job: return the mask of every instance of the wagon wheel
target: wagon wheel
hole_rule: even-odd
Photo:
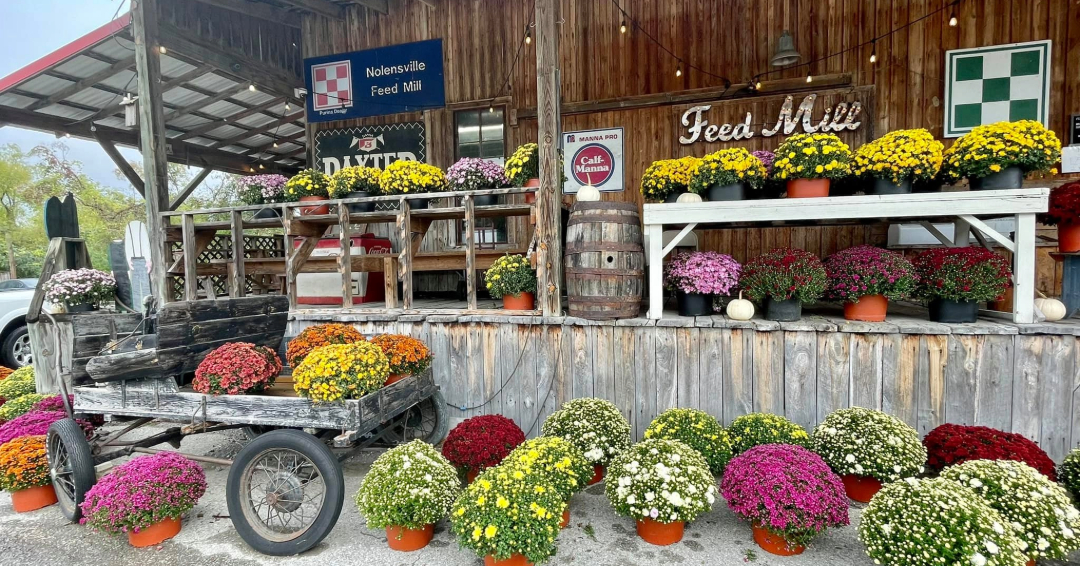
[[[336,523],[344,502],[344,479],[339,463],[323,442],[302,431],[284,429],[267,432],[255,438],[238,453],[229,472],[226,493],[227,504],[233,524],[241,538],[259,553],[276,556],[296,555],[314,547],[327,536]]]
[[[68,417],[52,424],[48,429],[46,443],[51,478],[62,514],[70,521],[76,522],[83,516],[80,507],[86,493],[96,482],[95,468],[90,446],[83,431],[76,422]]]
[[[399,417],[383,434],[383,442],[392,445],[398,445],[407,443],[414,440],[421,440],[430,444],[437,444],[445,438],[448,432],[449,425],[446,413],[446,403],[441,393],[437,390],[432,396],[416,404]]]

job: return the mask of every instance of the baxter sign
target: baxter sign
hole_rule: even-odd
[[[430,40],[348,53],[305,59],[304,63],[307,91],[307,122],[312,123],[409,112],[445,106],[445,93],[443,72],[443,47],[441,39]]]
[[[420,122],[403,123],[357,127],[345,129],[319,131],[315,135],[315,167],[330,175],[345,167],[360,166],[384,168],[395,161],[402,160],[426,162],[426,137],[424,124]]]

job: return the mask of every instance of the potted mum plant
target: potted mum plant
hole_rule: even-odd
[[[825,259],[824,264],[830,281],[825,296],[844,303],[844,315],[847,320],[874,322],[880,322],[885,320],[889,300],[897,300],[909,298],[915,290],[918,279],[912,264],[900,254],[872,246],[862,245],[843,250]]]
[[[504,169],[505,176],[513,186],[521,187],[536,188],[540,187],[539,170],[538,145],[534,143],[527,143],[518,147],[505,164]],[[536,192],[525,193],[525,203],[534,203],[536,199]]]
[[[777,158],[773,165],[773,177],[786,184],[788,198],[828,197],[831,180],[843,178],[851,173],[851,152],[849,146],[843,142],[835,134],[796,134],[787,138],[776,151]]]
[[[214,395],[239,395],[249,393],[259,393],[272,386],[282,369],[282,363],[276,352],[268,347],[242,342],[235,342],[225,344],[211,351],[197,367],[192,387],[196,392]]]
[[[417,195],[444,191],[447,187],[446,179],[442,171],[437,167],[416,161],[404,160],[399,160],[389,164],[379,177],[379,184],[383,195]],[[412,209],[427,209],[429,202],[427,198],[409,198],[409,204]]]
[[[691,181],[701,160],[695,157],[690,156],[677,159],[659,160],[652,163],[645,171],[642,177],[640,189],[646,201],[673,203],[678,202],[682,195],[688,193]],[[696,200],[700,200],[700,197],[692,197]]]
[[[301,171],[289,179],[285,184],[284,199],[295,202],[314,202],[323,201],[329,198],[330,177],[315,169],[307,169]],[[298,207],[297,215],[322,215],[329,214],[329,203],[319,205]]]
[[[928,182],[934,178],[941,169],[944,145],[935,139],[931,133],[924,129],[894,131],[859,148],[854,155],[853,173],[864,180],[871,182],[867,192],[872,195],[912,193],[913,183]]]
[[[389,547],[394,550],[407,552],[422,549],[432,540],[435,523],[448,516],[451,507],[461,492],[460,482],[453,466],[429,444],[418,439],[404,445],[392,448],[377,458],[364,478],[356,495],[355,502],[368,527],[385,530]]]
[[[129,544],[136,547],[154,546],[180,533],[182,515],[192,509],[206,491],[205,475],[199,464],[174,452],[162,452],[133,459],[117,467],[103,477],[87,492],[81,505],[83,514],[82,522],[97,530],[113,534],[127,533]]]
[[[563,404],[561,408],[547,417],[542,426],[542,435],[561,437],[575,445],[593,465],[594,473],[588,483],[592,485],[603,479],[606,467],[612,458],[631,445],[630,425],[619,409],[611,401],[595,398],[578,398]]]
[[[46,435],[50,426],[55,422],[67,417],[62,407],[55,410],[46,408],[42,406],[52,398],[47,398],[37,402],[33,409],[19,416],[0,425],[0,444],[6,443],[17,438],[25,436]],[[94,423],[79,418],[76,422],[89,438],[94,430]]]
[[[515,422],[501,415],[495,414],[477,416],[464,420],[452,429],[443,443],[442,454],[455,467],[464,471],[468,482],[472,482],[478,474],[488,468],[498,465],[517,447],[525,441],[525,434]]]
[[[1058,230],[1058,243],[1059,252],[1066,253],[1080,252],[1080,182],[1071,182],[1051,190],[1049,201],[1048,212],[1038,216],[1041,223],[1056,226]]]
[[[956,482],[972,490],[1014,527],[1015,532],[1022,542],[1021,547],[1031,566],[1038,559],[1056,560],[1063,559],[1080,548],[1080,512],[1074,507],[1067,491],[1061,486],[1022,462],[999,460],[977,460],[949,467],[942,472],[942,477]]]
[[[1057,475],[1060,482],[1076,499],[1080,500],[1080,448],[1074,448],[1066,457],[1062,462],[1057,471]]]
[[[644,433],[646,439],[654,438],[679,441],[698,452],[706,461],[709,469],[713,474],[720,475],[733,455],[733,446],[730,437],[716,418],[706,412],[694,409],[673,408],[665,411],[655,418]]]
[[[712,314],[713,297],[728,295],[737,286],[741,268],[740,264],[728,255],[715,252],[692,252],[676,254],[664,268],[664,277],[667,288],[676,293],[680,316],[704,316]]]
[[[1022,461],[1045,475],[1052,481],[1057,480],[1054,462],[1041,447],[1021,434],[1002,431],[987,427],[961,425],[945,423],[930,431],[922,441],[928,452],[928,466],[936,471],[971,460],[1009,460]]]
[[[1022,187],[1025,175],[1032,173],[1057,173],[1053,167],[1061,159],[1061,144],[1055,134],[1036,121],[1022,120],[1014,122],[1001,122],[977,127],[959,139],[945,153],[945,168],[950,178],[957,179],[967,177],[972,190],[991,190],[1018,189]]]
[[[502,298],[504,310],[533,310],[537,285],[536,275],[529,262],[524,256],[507,254],[495,260],[489,269],[484,273],[485,285],[490,295],[494,298]]]
[[[45,299],[54,304],[64,306],[66,312],[75,313],[94,311],[98,310],[101,304],[115,299],[116,283],[112,275],[103,271],[89,268],[63,270],[52,275],[44,287]]]
[[[638,536],[652,545],[667,546],[682,540],[685,525],[711,509],[716,497],[716,485],[708,464],[698,452],[678,441],[652,438],[634,445],[613,459],[611,465],[613,481],[607,481],[605,488],[606,496],[618,514],[635,519]]]
[[[462,158],[447,170],[446,175],[451,190],[460,191],[471,191],[495,189],[507,186],[510,182],[506,175],[503,167],[489,160],[476,158]],[[473,199],[475,206],[489,206],[498,204],[498,195],[475,195]]]
[[[736,417],[727,431],[733,443],[733,453],[738,455],[756,446],[770,444],[786,444],[804,446],[810,445],[810,436],[803,427],[782,416],[766,413],[752,413]]]
[[[26,414],[31,411],[36,403],[46,398],[45,395],[34,393],[28,394],[13,398],[6,398],[6,402],[0,408],[0,421],[5,423]]]
[[[271,204],[281,202],[288,179],[281,175],[270,174],[266,175],[257,175],[242,177],[238,182],[238,199],[246,205],[254,205]],[[254,218],[273,218],[280,217],[280,209],[273,207],[269,207],[258,210]]]
[[[849,499],[866,504],[881,489],[882,485],[920,474],[924,471],[927,455],[916,430],[897,418],[883,412],[859,407],[851,407],[832,412],[814,429],[811,447],[841,479]]]
[[[523,442],[504,459],[504,465],[513,470],[518,470],[527,475],[536,477],[541,484],[554,489],[566,505],[559,528],[566,528],[570,521],[570,501],[575,494],[586,487],[587,483],[594,475],[594,468],[578,448],[561,437],[538,437]]]
[[[350,344],[337,344],[320,347],[305,357],[293,373],[294,391],[302,397],[310,398],[314,403],[333,402],[345,399],[355,399],[377,390],[385,383],[391,372],[388,359],[379,347],[369,342],[364,341]]]
[[[306,356],[319,347],[334,344],[348,344],[365,341],[363,336],[354,326],[337,323],[330,323],[310,326],[306,328],[297,336],[289,341],[286,351],[286,358],[290,366],[295,368]]]
[[[787,556],[801,554],[812,540],[829,528],[848,525],[848,506],[842,483],[819,456],[801,446],[772,444],[757,446],[735,457],[728,466],[721,481],[721,492],[733,512],[752,526],[754,540],[764,550],[772,554]]]
[[[329,198],[336,199],[373,197],[380,195],[380,178],[382,170],[375,167],[354,166],[340,169],[331,176],[328,190]],[[376,206],[375,202],[348,203],[347,208],[350,213],[374,212]]]
[[[1021,543],[1011,523],[968,488],[946,478],[922,479],[909,478],[885,486],[863,512],[858,529],[860,541],[865,545],[868,556],[877,564],[892,564],[910,566],[941,566],[943,557],[952,557],[945,563],[988,566],[1008,566],[1024,564],[1026,559],[1021,550]]]
[[[947,323],[972,323],[977,320],[980,303],[997,299],[1003,296],[1010,285],[1012,275],[1009,263],[1004,257],[983,247],[973,247],[959,248],[949,247],[931,249],[921,253],[912,260],[918,280],[917,294],[929,302],[929,316],[932,321]]]
[[[371,343],[379,347],[388,358],[390,365],[390,376],[384,385],[389,385],[410,376],[423,374],[430,367],[432,359],[431,352],[423,342],[409,336],[393,334],[384,334],[372,338]]]
[[[721,149],[702,158],[691,178],[689,191],[703,196],[709,201],[722,201],[743,200],[747,198],[747,188],[758,190],[763,186],[768,173],[762,162],[745,149],[741,148]]]
[[[739,284],[750,299],[765,306],[765,319],[777,321],[795,321],[800,319],[803,304],[812,303],[824,295],[828,279],[824,266],[819,258],[815,255],[803,250],[790,248],[779,248],[752,259],[743,266]]]
[[[58,502],[50,474],[44,435],[17,437],[0,445],[0,489],[10,492],[13,508],[16,513],[23,513],[47,507]]]

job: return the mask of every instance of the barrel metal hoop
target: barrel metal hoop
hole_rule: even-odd
[[[638,212],[638,207],[635,203],[612,201],[606,201],[584,202],[579,201],[574,204],[573,211],[584,210],[622,210]]]
[[[641,297],[622,297],[594,296],[574,296],[569,298],[569,302],[572,306],[575,303],[600,304],[609,304],[613,305],[622,304],[641,304]]]
[[[639,277],[644,275],[644,269],[638,269],[604,268],[583,268],[567,266],[564,270],[567,275],[595,275],[599,276],[604,275],[634,277]]]
[[[566,244],[565,253],[568,254],[598,252],[635,252],[644,253],[643,245],[641,243],[609,242],[595,242],[583,243],[574,242]]]
[[[572,216],[568,222],[568,226],[573,226],[581,224],[606,223],[637,225],[641,224],[640,218],[636,216],[622,215],[591,214],[591,215]]]

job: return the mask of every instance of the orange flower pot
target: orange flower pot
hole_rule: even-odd
[[[660,546],[667,546],[673,544],[683,539],[685,522],[679,521],[665,524],[649,518],[637,520],[636,529],[640,538],[653,545]]]
[[[1003,312],[1012,312],[1014,305],[1014,296],[1013,287],[1009,287],[1000,299],[988,302],[988,309]]]
[[[784,556],[790,556],[802,554],[805,550],[805,546],[792,545],[783,537],[772,533],[761,527],[754,525],[752,527],[754,540],[765,551],[775,555]]]
[[[593,485],[600,482],[605,476],[606,470],[604,466],[597,464],[594,467],[594,476],[589,480],[588,485]]]
[[[466,479],[467,483],[471,484],[476,478],[480,474],[480,470],[469,468],[466,473]]]
[[[387,526],[385,529],[387,537],[388,546],[393,550],[407,552],[418,550],[427,546],[433,538],[433,524],[427,524],[421,529],[410,529],[400,526]]]
[[[570,523],[570,519],[571,515],[570,514],[569,503],[562,514],[562,519],[560,523],[560,529],[564,529],[568,527]]]
[[[1059,252],[1066,253],[1076,252],[1080,251],[1080,223],[1071,223],[1067,224],[1060,224],[1058,228]]]
[[[500,560],[491,555],[484,556],[484,566],[533,566],[533,563],[529,562],[523,555],[515,554],[506,559]]]
[[[128,539],[131,546],[139,548],[153,546],[158,544],[177,535],[181,529],[181,520],[177,519],[169,518],[154,524],[137,532],[131,531],[128,532]]]
[[[537,188],[541,186],[539,178],[532,178],[527,180],[523,187],[532,188]],[[525,203],[531,204],[536,202],[536,192],[530,192],[525,194]]]
[[[881,295],[868,295],[859,298],[858,303],[850,302],[844,304],[844,315],[845,319],[854,321],[877,322],[885,321],[887,312],[888,302],[887,298]]]
[[[329,204],[323,204],[323,205],[300,207],[299,212],[300,215],[324,215],[329,214]],[[327,199],[325,197],[315,196],[304,196],[299,199],[299,202],[315,202],[325,200]]]
[[[793,179],[787,181],[787,198],[809,198],[828,197],[831,184],[831,179]]]
[[[1034,560],[1029,560],[1028,562],[1027,560],[1026,566],[1036,566],[1036,561]]]
[[[55,491],[52,484],[29,488],[12,492],[11,497],[13,508],[16,513],[24,513],[40,509],[57,503],[58,501]]]
[[[872,477],[849,474],[841,477],[846,493],[850,499],[862,503],[869,503],[872,498],[882,487],[882,483],[877,479]]]
[[[534,310],[534,293],[524,292],[517,295],[503,295],[503,308],[506,310]]]
[[[384,386],[388,386],[392,384],[411,376],[400,374],[390,374],[384,383]]]

